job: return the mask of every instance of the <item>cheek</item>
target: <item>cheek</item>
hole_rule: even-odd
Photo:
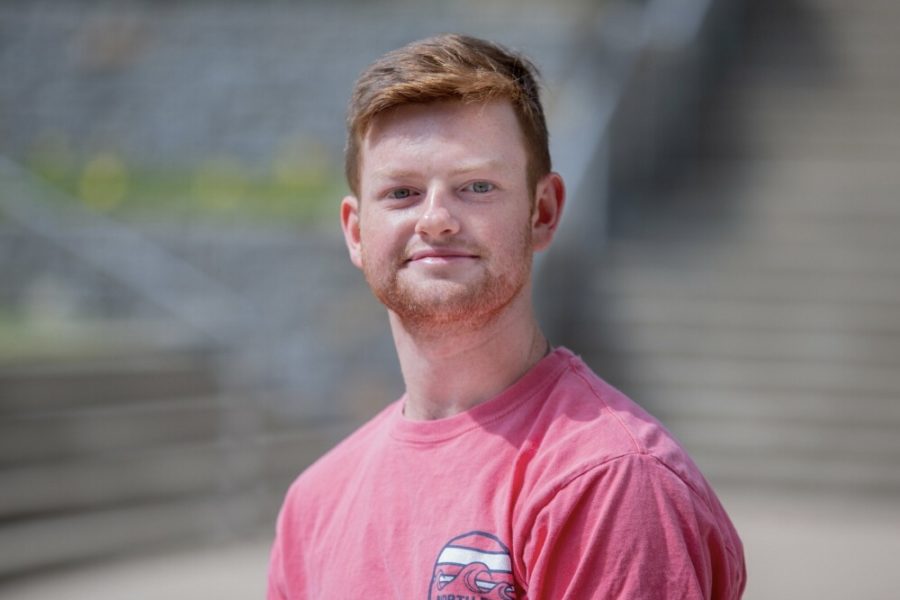
[[[405,247],[406,239],[403,232],[404,228],[400,220],[372,212],[365,216],[360,223],[360,238],[363,251],[369,254],[381,254]]]
[[[512,250],[520,246],[524,243],[530,244],[532,231],[531,219],[529,213],[523,211],[507,217],[501,221],[502,225],[494,227],[492,231],[487,232],[489,237],[482,239],[492,239],[509,250]]]

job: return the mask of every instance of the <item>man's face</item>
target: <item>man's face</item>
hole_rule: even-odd
[[[362,269],[375,295],[404,322],[413,326],[439,326],[454,323],[484,324],[528,289],[533,248],[531,198],[526,176],[527,158],[518,121],[510,103],[498,101],[482,104],[448,102],[402,106],[378,117],[361,145],[359,198],[346,198],[342,206],[342,222],[353,262]]]

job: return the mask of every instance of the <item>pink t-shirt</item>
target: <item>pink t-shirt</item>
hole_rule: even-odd
[[[737,599],[746,583],[742,544],[720,503],[685,451],[655,419],[599,378],[566,348],[552,352],[502,394],[461,414],[435,421],[409,421],[402,416],[403,399],[388,407],[304,472],[290,488],[278,520],[270,564],[268,600],[376,598],[445,600],[516,599]]]

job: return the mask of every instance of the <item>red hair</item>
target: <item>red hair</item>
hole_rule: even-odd
[[[489,41],[457,34],[446,34],[418,41],[388,53],[369,66],[358,78],[352,95],[347,118],[348,138],[345,156],[345,170],[348,183],[353,193],[359,195],[359,155],[362,142],[376,117],[387,110],[407,104],[454,100],[470,103],[479,103],[495,100],[508,100],[516,113],[522,131],[528,159],[528,180],[532,190],[540,178],[551,170],[548,135],[545,118],[539,95],[537,69],[528,59]]]

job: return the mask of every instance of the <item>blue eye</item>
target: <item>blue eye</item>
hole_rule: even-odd
[[[494,188],[493,184],[483,181],[477,181],[470,185],[471,190],[476,193],[486,193],[492,191]]]
[[[389,197],[395,199],[407,199],[412,195],[412,191],[408,188],[399,188],[389,193]]]

